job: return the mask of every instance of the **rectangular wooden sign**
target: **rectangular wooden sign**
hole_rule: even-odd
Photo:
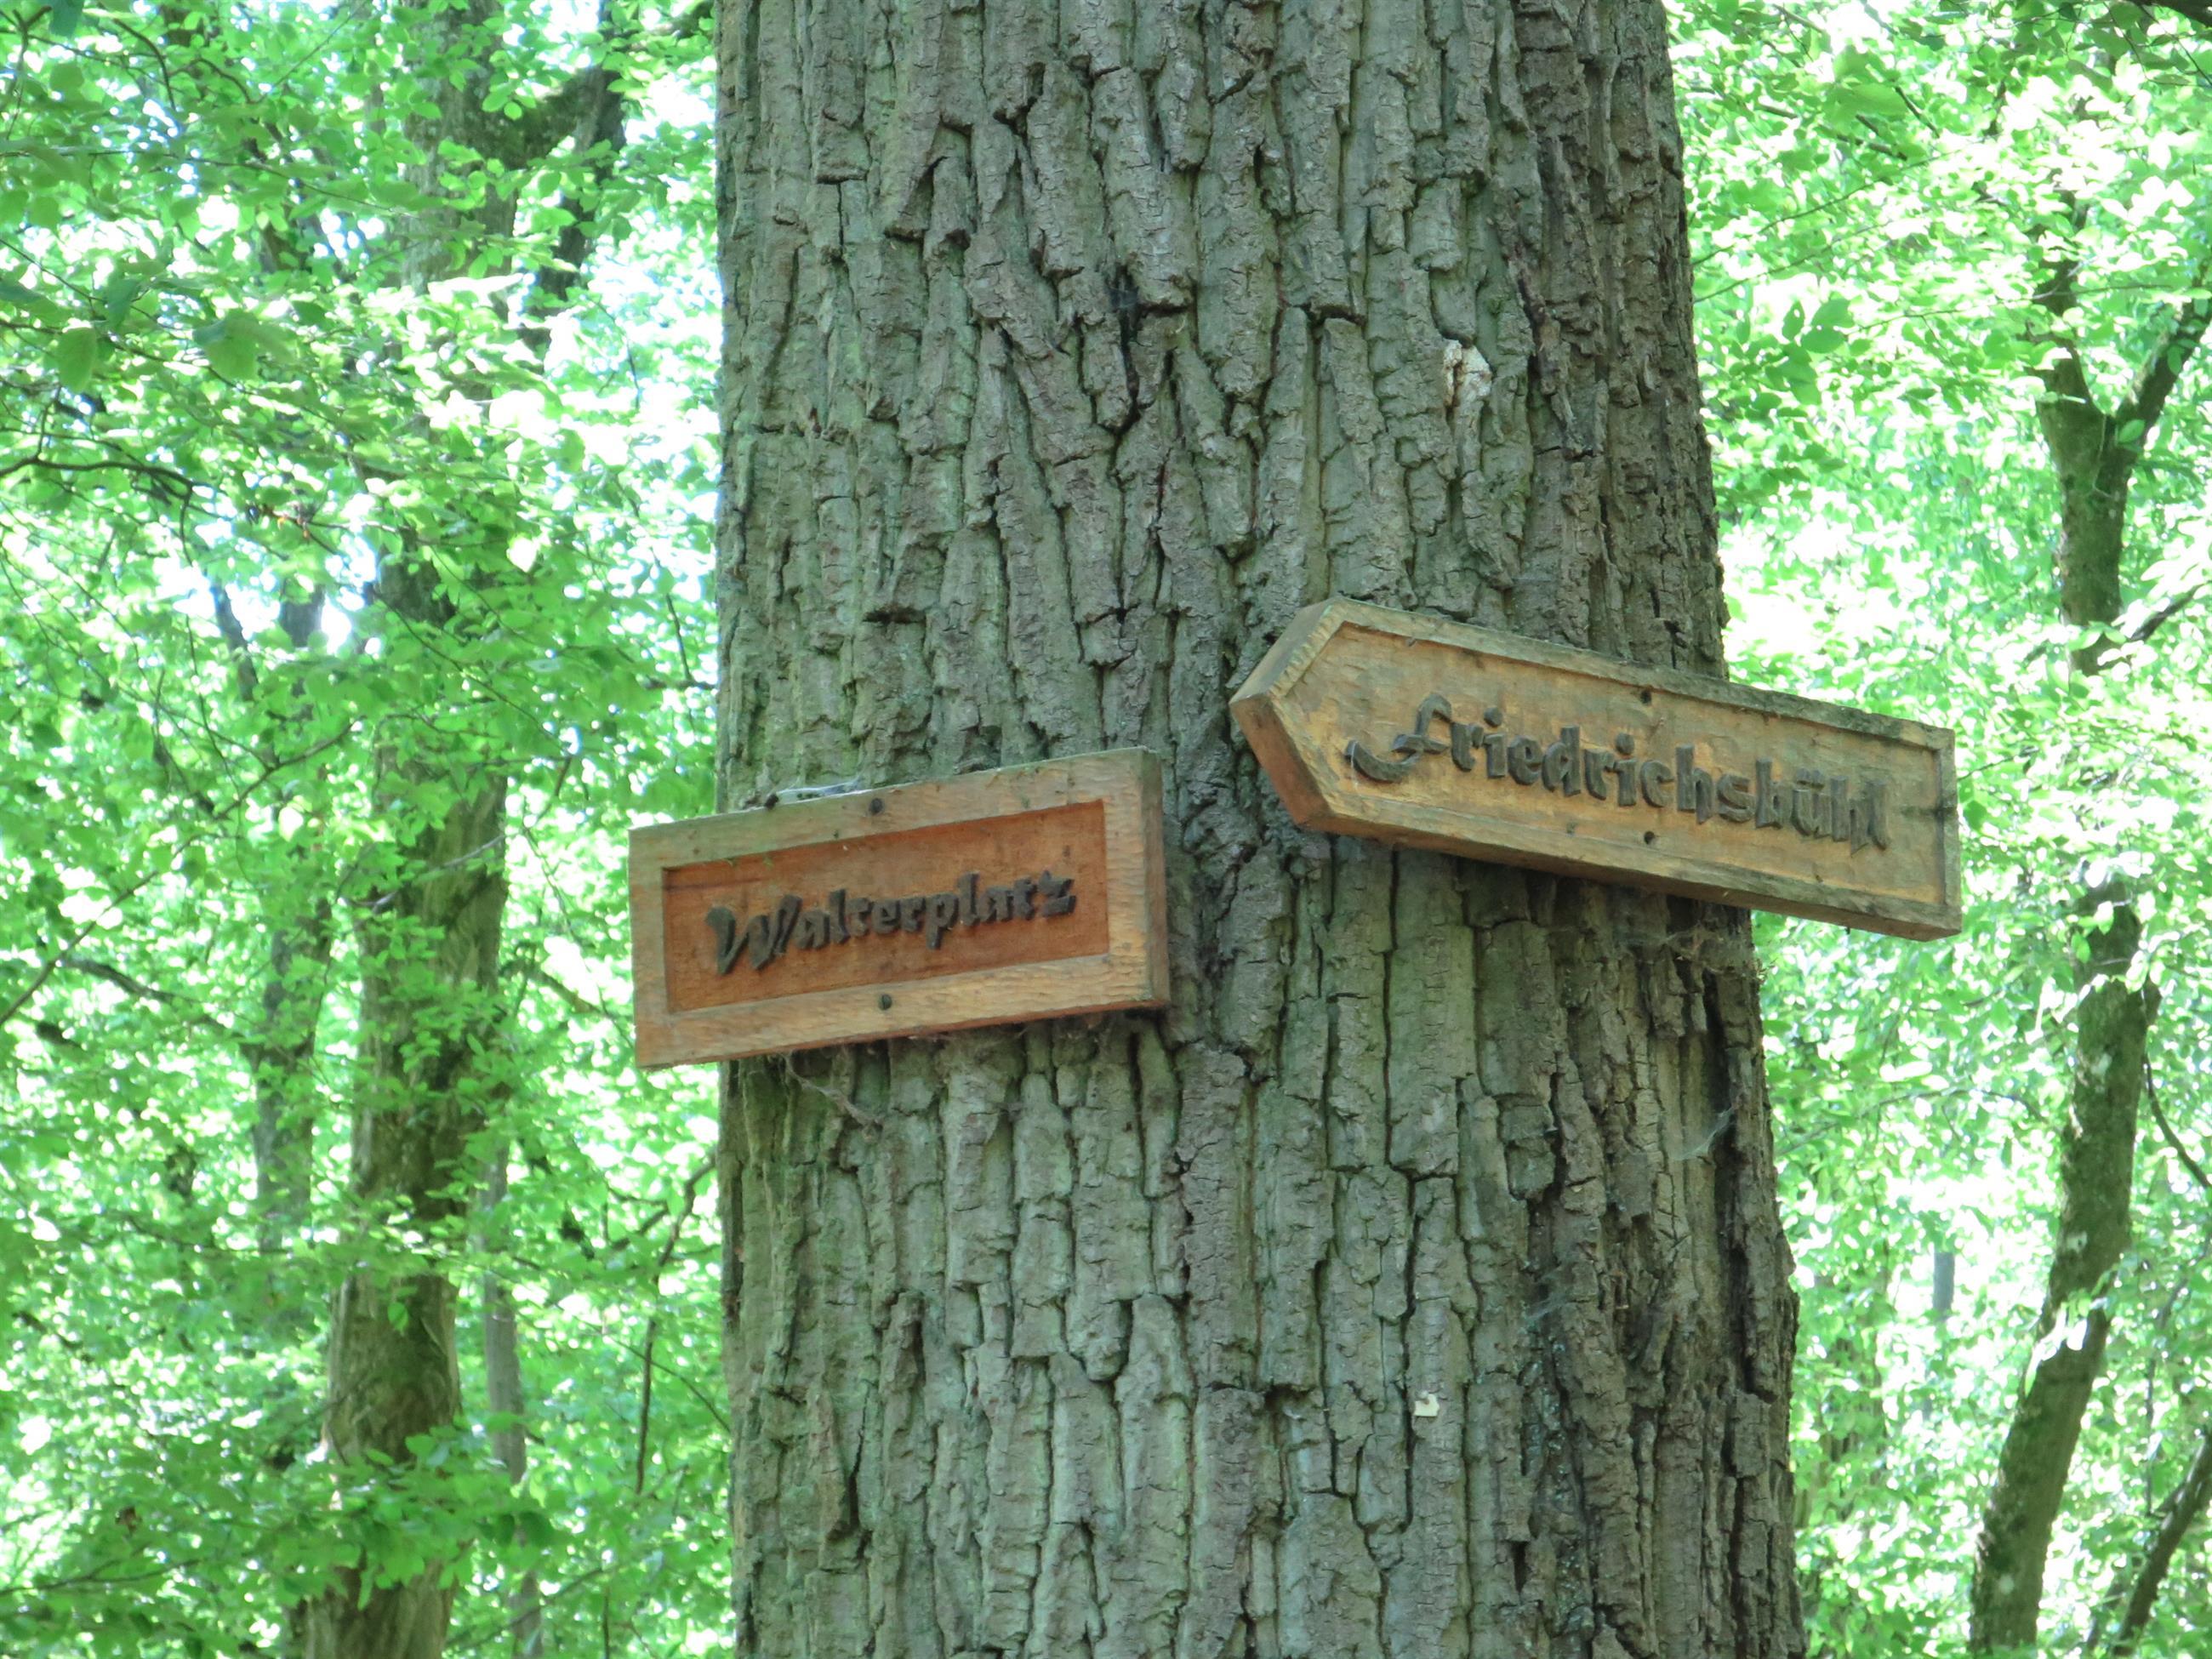
[[[631,833],[629,868],[637,1060],[648,1067],[1163,1003],[1167,990],[1159,769],[1153,756],[1130,749],[644,828]]]
[[[1959,932],[1961,913],[1953,734],[1944,730],[1344,599],[1302,611],[1235,696],[1233,713],[1298,824],[1929,939]]]

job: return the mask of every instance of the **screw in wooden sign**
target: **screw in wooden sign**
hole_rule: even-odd
[[[1927,939],[1956,933],[1961,920],[1954,740],[1946,730],[1346,600],[1332,600],[1301,611],[1237,694],[1231,709],[1295,821],[1307,826]]]
[[[630,884],[638,1060],[649,1067],[1156,1003],[1166,1000],[1166,959],[1158,762],[1143,750],[1120,750],[641,829],[631,836]]]

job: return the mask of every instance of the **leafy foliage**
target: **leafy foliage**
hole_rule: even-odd
[[[425,158],[410,133],[442,72],[410,59],[424,13],[272,3],[236,11],[33,8],[12,15],[0,207],[0,1441],[11,1476],[0,1506],[0,1650],[204,1654],[272,1648],[294,1606],[340,1560],[388,1581],[441,1559],[487,1592],[538,1577],[550,1626],[666,1647],[712,1624],[723,1595],[709,1241],[697,1210],[710,1123],[699,1079],[643,1079],[627,1063],[619,838],[632,817],[708,810],[701,640],[711,440],[702,43],[684,18],[500,19],[485,97],[524,134],[588,64],[610,65],[634,107],[618,155],[550,131],[501,155],[456,147]],[[517,1165],[501,1212],[436,1237],[346,1213],[344,1172],[362,932],[394,876],[391,853],[488,762],[511,776],[503,1104],[480,1149]],[[324,1315],[335,1284],[365,1261],[507,1281],[520,1303],[532,1471],[511,1488],[482,1410],[404,1469],[335,1468],[319,1451]],[[428,287],[410,279],[409,216],[495,192],[515,204],[510,240],[469,246]],[[380,553],[421,549],[454,625],[410,625],[376,588]],[[532,300],[566,279],[564,234],[587,216],[600,233],[591,287],[557,312]],[[313,1141],[296,1211],[255,1142],[278,1128]],[[373,789],[379,750],[450,757],[396,797]],[[499,1601],[465,1599],[455,1645],[501,1639]],[[482,1402],[479,1334],[463,1318],[464,1397]]]
[[[1700,331],[1729,540],[1738,670],[1745,678],[1953,726],[1959,731],[1970,901],[1967,932],[1945,946],[1905,946],[1796,924],[1762,923],[1771,1071],[1803,1302],[1799,1385],[1802,1548],[1816,1652],[1847,1655],[1961,1650],[1974,1536],[2033,1330],[2054,1228],[2055,1152],[2068,1111],[2077,968],[2100,912],[2078,908],[2084,885],[2123,874],[2148,918],[2142,962],[2160,991],[2149,1073],[2172,1139],[2148,1115],[2138,1140],[2134,1243],[2114,1281],[2114,1340],[2077,1456],[2045,1595],[2044,1648],[2081,1649],[2108,1589],[2134,1570],[2154,1504],[2177,1484],[2204,1429],[2206,1335],[2197,1284],[2208,1198],[2183,1149],[2206,1146],[2204,791],[2207,654],[2192,600],[2206,573],[2205,423],[2191,368],[2154,428],[2114,434],[2148,448],[2135,477],[2117,651],[2102,675],[2075,672],[2053,573],[2060,491],[2036,413],[2057,352],[2078,350],[2100,404],[2116,407],[2207,287],[2212,216],[2201,165],[2212,30],[2169,8],[1916,5],[1781,13],[1721,2],[1686,9],[1678,66],[1692,164]],[[2201,1527],[2167,1579],[2142,1653],[2196,1652],[2212,1621]],[[2045,302],[2054,259],[2072,270],[2079,303],[2061,319]],[[1956,1305],[1935,1312],[1938,1275],[1955,1273]]]

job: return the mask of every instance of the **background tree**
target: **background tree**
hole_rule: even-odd
[[[650,292],[707,197],[682,180],[704,112],[676,67],[701,55],[697,11],[560,29],[484,13],[436,33],[419,13],[271,6],[238,15],[30,13],[8,85],[10,161],[3,337],[16,404],[5,458],[8,744],[0,1020],[11,1222],[0,1233],[9,1294],[0,1649],[185,1652],[336,1642],[442,1559],[463,1583],[547,1582],[554,1638],[642,1639],[715,1603],[718,1552],[686,1544],[680,1516],[720,1483],[709,1395],[680,1373],[699,1344],[663,1334],[643,1361],[664,1274],[702,1279],[670,1255],[708,1121],[623,1078],[606,975],[617,920],[567,897],[601,884],[631,810],[700,811],[704,771],[666,760],[697,704],[690,656],[669,625],[687,590],[678,572],[704,454],[667,408],[699,374],[698,330],[672,331],[696,283]],[[455,1421],[449,1402],[339,1383],[339,1439],[384,1459],[342,1468],[313,1455],[325,1390],[314,1313],[349,1273],[371,1328],[387,1325],[392,1284],[429,1313],[408,1334],[453,1365],[450,1290],[471,1261],[459,1204],[493,1138],[514,1144],[524,1170],[473,1262],[532,1317],[538,1483],[510,1487],[514,1392]],[[394,915],[483,870],[488,851],[514,880],[499,996],[459,1012],[500,1030],[495,1077],[532,1080],[496,1111],[485,1084],[395,1103],[457,1030],[422,1024],[421,972],[444,941]],[[591,228],[614,220],[632,302],[623,318],[569,306]],[[400,1182],[341,1200],[346,1098],[392,1109],[365,1161]],[[410,79],[428,52],[474,50],[479,73],[440,106]],[[690,105],[689,125],[609,120],[609,108],[649,86]],[[499,845],[469,832],[489,792],[509,810]],[[487,1601],[461,1639],[502,1638],[509,1613]],[[335,1572],[343,1587],[317,1632],[299,1617]],[[374,1010],[415,1001],[413,1047]],[[408,869],[447,843],[473,867]],[[477,973],[494,965],[483,933],[459,948]],[[456,212],[469,219],[459,260],[442,263]]]
[[[1970,757],[1965,806],[1984,872],[1967,936],[1910,962],[1875,941],[1782,946],[1768,1009],[1800,1052],[1776,1072],[1785,1120],[1784,1182],[1816,1280],[1806,1325],[1815,1351],[1851,1352],[1873,1322],[1887,1360],[1888,1428],[1819,1484],[1808,1535],[1816,1622],[1850,1652],[1963,1640],[1984,1649],[2032,1640],[2048,1587],[2062,1612],[2050,1651],[2109,1637],[2089,1616],[2106,1574],[2142,1586],[2127,1559],[2173,1559],[2172,1499],[2194,1491],[2195,1279],[2203,1195],[2187,1145],[2203,1109],[2190,1086],[2146,1147],[2136,1124],[2148,1079],[2202,1071],[2200,795],[2192,780],[2203,647],[2191,621],[2204,558],[2201,497],[2187,477],[2206,434],[2186,377],[2203,319],[2200,34],[2163,7],[2014,8],[1971,18],[1908,9],[1880,29],[1840,11],[1749,27],[1749,14],[1720,5],[1691,55],[1708,156],[1756,146],[1767,168],[1709,171],[1707,200],[1744,228],[1716,239],[1702,295],[1734,510],[1745,523],[1751,618],[1784,683],[1889,706],[1948,710]],[[1971,1311],[1914,1329],[1893,1294],[1951,1297],[1960,1273]],[[1974,1578],[1911,1565],[1978,1532],[1984,1541]],[[2202,1585],[2185,1570],[2167,1615],[2183,1630],[2203,1618]],[[1919,1243],[1917,1269],[1888,1242]]]

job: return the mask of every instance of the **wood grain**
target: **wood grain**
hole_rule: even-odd
[[[1337,599],[1301,611],[1234,697],[1231,708],[1285,802],[1299,824],[1925,939],[1956,933],[1961,919],[1953,738],[1948,731],[1601,656],[1418,615]],[[1759,800],[1760,770],[1777,793]],[[1548,773],[1538,757],[1547,749],[1559,759]]]
[[[638,1062],[650,1067],[1162,1002],[1166,986],[1158,763],[1142,750],[1117,751],[637,830],[631,836],[630,882]],[[763,919],[759,953],[744,948],[751,919]],[[829,921],[833,895],[844,927]],[[1041,878],[1060,897],[1048,903]]]

